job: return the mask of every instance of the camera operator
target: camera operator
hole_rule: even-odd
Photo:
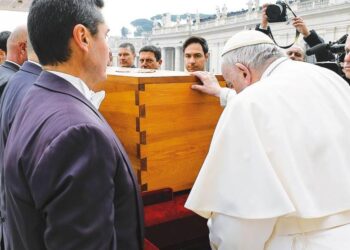
[[[303,35],[303,38],[306,43],[309,47],[314,47],[314,46],[325,42],[324,41],[320,36],[319,37],[315,30],[309,30],[304,21],[301,17],[295,17],[292,19],[293,23],[292,24],[296,29],[298,31]],[[261,24],[257,24],[256,29],[257,30],[262,32],[268,35],[271,34],[271,30],[269,26],[268,25],[268,17],[266,13],[266,9],[271,4],[264,4],[262,7],[262,15]],[[318,62],[325,61],[332,61],[335,59],[334,55],[330,52],[326,50],[325,51],[321,51],[315,54],[316,59]],[[287,50],[287,55],[289,49],[293,48],[293,46]]]

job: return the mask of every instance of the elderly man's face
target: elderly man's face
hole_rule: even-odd
[[[301,48],[292,46],[291,48],[287,49],[286,53],[288,57],[292,60],[299,61],[303,61],[305,60],[305,56],[304,52]]]
[[[343,70],[344,74],[345,72],[346,78],[350,79],[350,38],[348,37],[345,44],[345,50],[346,54],[344,58]]]
[[[223,64],[221,70],[222,68],[222,74],[226,82],[227,87],[233,89],[238,93],[240,92],[250,85],[250,83],[246,82],[244,78],[244,73],[241,71],[235,66],[227,65],[228,64]]]

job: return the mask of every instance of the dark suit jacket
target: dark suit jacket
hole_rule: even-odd
[[[5,61],[4,63],[0,65],[0,99],[2,95],[2,94],[7,83],[10,77],[19,70],[19,66],[9,61]]]
[[[3,224],[6,223],[5,205],[4,194],[4,189],[3,185],[4,181],[3,168],[3,155],[4,149],[9,132],[11,126],[20,104],[22,101],[30,86],[32,86],[42,70],[41,67],[31,62],[27,61],[22,66],[18,72],[14,74],[7,84],[5,88],[1,99],[0,106],[0,172],[0,209],[1,215],[0,238],[3,234]],[[5,244],[7,242],[5,239]]]
[[[41,250],[105,250],[138,250],[143,248],[143,222],[142,205],[136,182],[127,156],[122,146],[112,130],[98,111],[75,87],[63,79],[49,72],[42,72],[37,81],[29,90],[18,111],[12,126],[5,149],[4,161],[5,165],[5,180],[9,242],[12,249]]]

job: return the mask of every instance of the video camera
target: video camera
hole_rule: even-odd
[[[341,38],[334,42],[324,43],[319,44],[311,48],[306,50],[306,55],[308,56],[316,54],[321,52],[328,51],[331,53],[335,54],[339,57],[335,57],[338,59],[341,55],[345,53],[345,42],[347,38],[348,34],[346,34],[341,37]]]
[[[311,48],[306,50],[306,55],[311,56],[309,55],[314,55],[322,53],[330,53],[334,54],[334,56],[335,60],[331,62],[316,62],[316,65],[324,67],[329,69],[335,72],[344,78],[350,85],[350,79],[347,79],[343,73],[341,64],[344,60],[345,54],[345,43],[348,36],[348,34],[344,34],[341,38],[334,42],[324,43],[319,44]]]

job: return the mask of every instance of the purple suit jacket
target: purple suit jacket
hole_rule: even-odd
[[[4,149],[9,132],[13,121],[19,107],[24,97],[28,90],[34,83],[37,78],[42,71],[41,67],[27,60],[21,67],[19,71],[15,73],[7,83],[1,98],[0,107],[0,174],[0,209],[1,215],[0,238],[3,233],[3,225],[6,224],[6,216],[4,195],[3,162],[3,155]],[[7,249],[7,241],[8,240],[4,239],[5,249]]]
[[[19,70],[19,66],[9,61],[5,61],[4,63],[0,65],[0,98],[8,81],[11,77],[14,74]]]
[[[122,146],[112,130],[102,116],[78,90],[65,80],[49,72],[42,72],[33,87],[29,90],[18,111],[12,126],[5,149],[4,162],[5,172],[5,196],[7,204],[7,217],[9,236],[9,244],[12,249],[41,250],[75,250],[79,249],[90,250],[134,250],[143,249],[143,223],[142,204],[136,182],[127,156]]]

